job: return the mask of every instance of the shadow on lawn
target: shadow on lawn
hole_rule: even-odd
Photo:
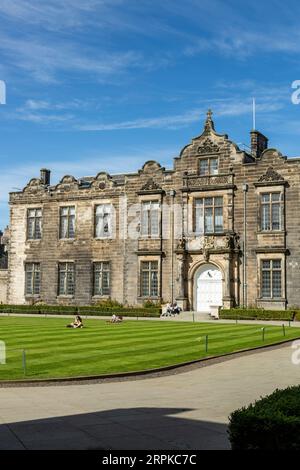
[[[192,409],[168,408],[150,408],[117,409],[91,413],[74,415],[4,424],[0,425],[0,449],[4,450],[27,449],[50,449],[54,450],[61,449],[130,450],[190,450],[231,449],[227,436],[227,428],[225,424],[202,421],[175,416],[177,414],[192,411]]]

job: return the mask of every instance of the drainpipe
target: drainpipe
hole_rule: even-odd
[[[244,218],[243,223],[243,229],[244,233],[243,242],[243,308],[247,308],[247,254],[247,199],[248,185],[247,183],[243,183],[242,187],[244,195],[243,217]]]
[[[169,195],[171,197],[171,201],[170,222],[170,227],[171,247],[171,302],[173,305],[174,301],[174,202],[175,194],[176,194],[175,190],[170,190]]]

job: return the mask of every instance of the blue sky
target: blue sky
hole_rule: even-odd
[[[52,168],[52,181],[56,182],[65,174],[72,174],[76,177],[95,174],[103,169],[113,173],[138,170],[147,159],[155,159],[167,167],[172,167],[172,160],[190,140],[201,132],[206,109],[212,107],[217,131],[227,133],[235,142],[249,144],[249,132],[252,126],[251,101],[255,95],[257,103],[257,128],[270,137],[270,145],[288,156],[300,156],[300,107],[291,103],[292,82],[300,78],[300,31],[298,25],[300,3],[295,1],[264,0],[260,2],[228,0],[71,0],[3,0],[0,4],[0,79],[5,81],[7,89],[7,105],[0,105],[0,162],[0,228],[8,223],[7,195],[10,190],[23,187],[31,177],[38,176],[40,167]]]

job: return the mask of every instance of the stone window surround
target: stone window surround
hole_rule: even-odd
[[[77,233],[77,205],[72,201],[67,201],[64,203],[60,203],[58,206],[58,241],[73,243],[76,239]],[[61,209],[68,207],[73,207],[75,208],[75,212],[74,217],[75,217],[74,222],[74,237],[72,238],[62,238],[60,237],[61,223]]]
[[[40,299],[41,295],[42,281],[42,263],[39,261],[31,260],[27,260],[23,262],[24,276],[24,293],[25,299],[36,299],[34,300]],[[30,294],[26,293],[26,265],[28,265],[29,264],[39,264],[40,270],[39,269],[40,277],[40,282],[39,280],[40,286],[40,290],[39,294]]]
[[[281,235],[285,233],[285,215],[286,211],[285,204],[286,204],[285,199],[285,185],[281,184],[275,185],[273,184],[269,186],[265,185],[256,187],[257,201],[257,233],[262,235],[275,234]],[[282,224],[281,229],[277,230],[261,230],[261,195],[265,193],[280,193],[282,198],[281,204],[282,218]]]
[[[138,267],[137,278],[138,282],[137,284],[138,292],[137,299],[140,300],[157,300],[161,299],[161,273],[162,269],[161,256],[157,255],[158,256],[148,255],[138,256]],[[151,261],[158,262],[158,296],[151,297],[147,296],[142,296],[141,293],[141,263],[144,262],[149,262]]]
[[[106,260],[102,258],[100,259],[93,259],[90,265],[91,273],[91,294],[92,300],[96,301],[97,299],[101,300],[102,299],[107,299],[111,298],[112,284],[112,264],[111,260]],[[108,263],[109,265],[109,294],[101,294],[103,295],[98,294],[94,294],[94,267],[95,263]]]
[[[76,279],[77,281],[76,268],[77,268],[76,263],[74,259],[61,259],[56,262],[56,295],[57,299],[73,299],[75,298],[76,290]],[[59,294],[59,265],[65,263],[74,264],[74,293],[72,294]]]
[[[198,157],[197,166],[197,174],[204,177],[207,176],[213,176],[219,174],[219,171],[220,159],[218,154],[204,154]],[[210,168],[210,161],[209,161],[209,165],[208,170],[209,170],[207,174],[203,175],[200,174],[200,161],[202,160],[210,160],[212,159],[218,160],[217,161],[217,173],[211,173]]]
[[[113,202],[112,199],[106,198],[102,198],[104,199],[95,200],[91,202],[92,206],[92,238],[96,240],[111,240],[115,239],[117,227],[117,208]],[[97,237],[96,234],[96,207],[104,204],[109,205],[111,205],[113,209],[112,212],[112,232],[109,236]]]
[[[286,270],[285,263],[286,257],[285,253],[271,253],[273,252],[268,253],[257,253],[257,302],[286,302],[286,286],[285,288]],[[261,268],[263,260],[281,260],[281,282],[282,294],[280,298],[265,298],[261,296],[262,287]]]
[[[139,198],[139,202],[141,206],[140,210],[139,225],[140,229],[139,236],[138,238],[142,240],[157,240],[161,238],[162,224],[162,211],[163,195],[164,194],[160,193],[158,194],[154,194],[140,195]],[[149,202],[151,201],[156,201],[158,202],[160,206],[159,215],[159,235],[157,236],[146,235],[142,235],[141,226],[142,220],[142,204],[145,202]]]
[[[184,232],[189,234],[189,236],[198,237],[198,235],[194,231],[195,222],[194,217],[194,200],[197,199],[213,197],[223,197],[223,231],[214,233],[206,234],[212,236],[224,236],[229,229],[228,224],[228,209],[227,211],[228,204],[228,200],[230,195],[228,191],[216,189],[217,190],[211,190],[204,193],[202,191],[200,192],[194,191],[188,195],[187,206],[185,210],[184,223]]]
[[[26,242],[31,243],[40,243],[43,237],[43,213],[44,211],[43,204],[31,203],[33,204],[26,204],[25,213],[25,217],[26,237]],[[35,238],[28,238],[28,211],[34,209],[40,209],[42,213],[41,220],[42,218],[41,225],[41,234],[42,234],[41,238],[33,239]]]

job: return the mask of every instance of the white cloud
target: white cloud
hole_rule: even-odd
[[[206,103],[206,107],[201,106],[201,99],[199,99],[199,107],[187,111],[181,114],[155,117],[110,123],[92,123],[80,125],[75,128],[84,131],[107,131],[137,129],[153,129],[157,128],[174,129],[185,127],[192,123],[202,120],[207,107],[212,107],[216,116],[240,116],[248,114],[251,115],[252,109],[252,102],[250,98],[246,97],[236,97],[232,96],[226,99],[220,99],[202,100]],[[257,112],[264,113],[272,112],[283,108],[283,103],[276,97],[270,97],[266,96],[257,103]]]

